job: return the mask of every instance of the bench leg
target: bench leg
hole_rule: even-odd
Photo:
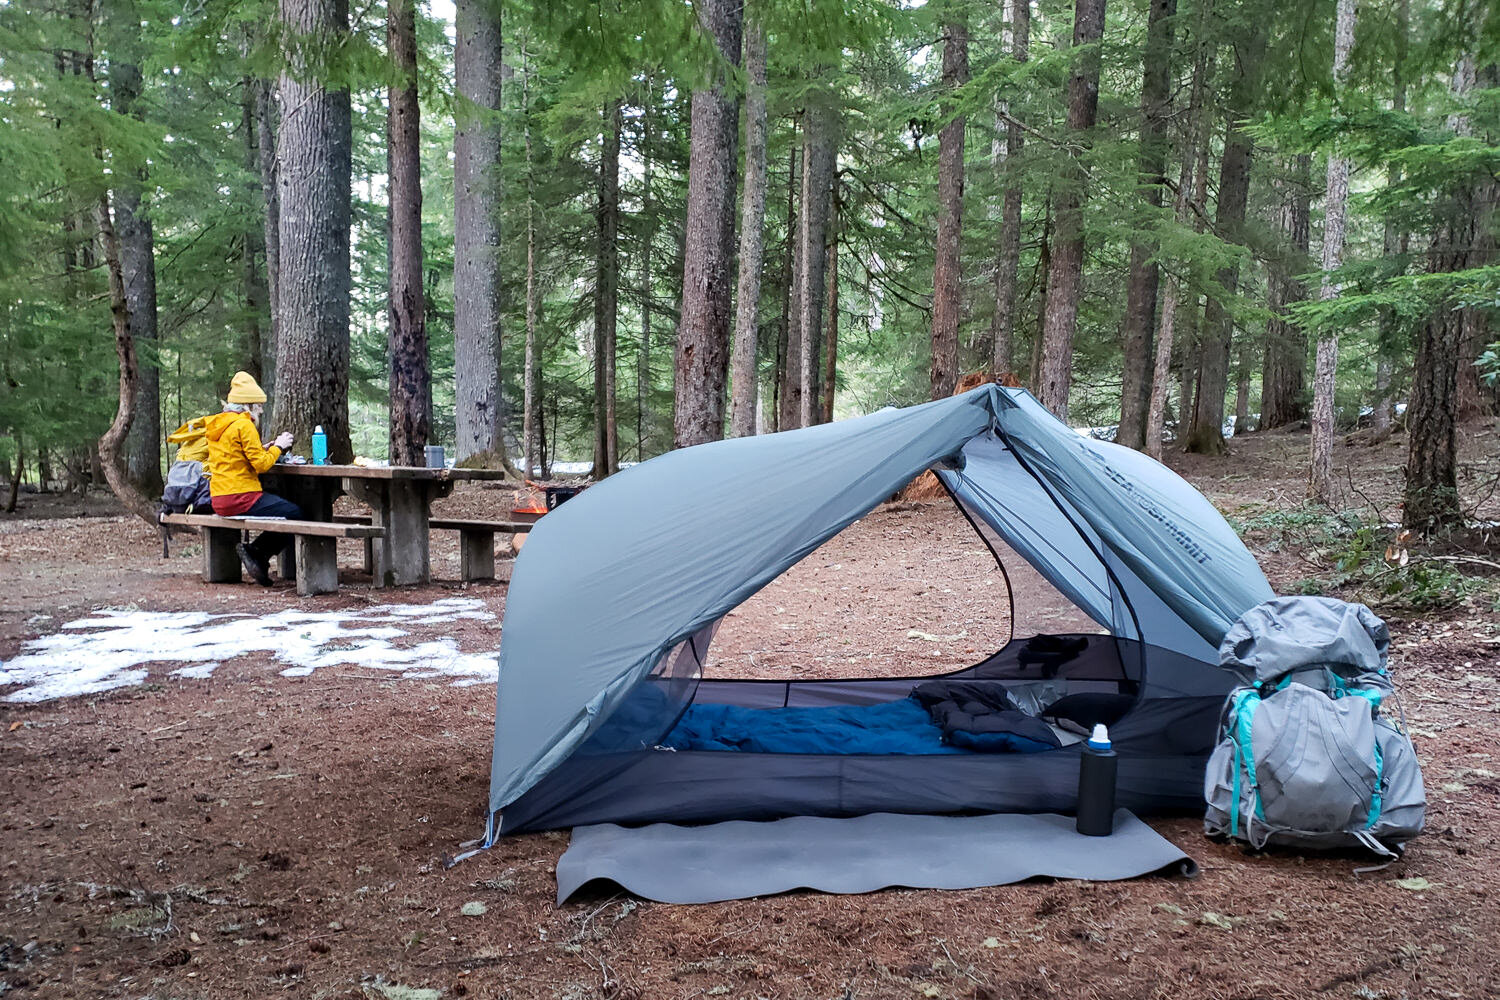
[[[297,575],[297,592],[301,597],[336,592],[338,588],[337,547],[335,538],[301,535],[297,535],[295,542],[295,556]]]
[[[466,582],[470,581],[495,579],[495,536],[493,531],[460,530],[460,541],[461,579]]]
[[[363,548],[363,566],[364,572],[373,578],[375,571],[375,539],[367,537],[363,539],[362,550]]]
[[[200,531],[202,540],[203,560],[202,576],[206,583],[237,583],[241,581],[241,564],[236,548],[242,533],[234,529],[202,527]]]
[[[278,555],[279,572],[282,579],[288,581],[295,580],[297,576],[295,546],[287,546]]]

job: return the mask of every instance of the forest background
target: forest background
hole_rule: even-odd
[[[961,374],[980,371],[1027,386],[1059,416],[1158,455],[1165,446],[1219,454],[1229,433],[1309,425],[1308,496],[1329,499],[1335,435],[1408,436],[1403,522],[1428,534],[1465,528],[1456,443],[1465,420],[1497,412],[1495,203],[1500,192],[1500,12],[1483,0],[1112,0],[890,3],[838,0],[559,2],[347,0],[0,0],[0,464],[18,485],[108,482],[129,506],[148,512],[169,456],[163,432],[218,405],[232,372],[247,368],[272,394],[267,430],[292,430],[305,454],[313,425],[329,429],[333,454],[418,462],[424,443],[444,443],[459,460],[546,475],[554,461],[592,460],[597,476],[677,446],[798,426],[951,394]]]

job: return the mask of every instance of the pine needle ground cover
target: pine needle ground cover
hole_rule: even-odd
[[[1091,885],[1055,881],[953,893],[894,890],[850,898],[801,892],[765,900],[677,908],[601,894],[555,908],[553,867],[568,841],[560,832],[517,837],[449,870],[442,859],[479,832],[487,783],[494,689],[343,664],[288,678],[285,663],[263,650],[223,661],[206,677],[172,676],[179,663],[147,664],[144,683],[84,696],[0,706],[0,980],[14,997],[264,997],[275,991],[319,997],[1025,997],[1492,997],[1500,987],[1493,964],[1500,828],[1500,633],[1494,613],[1469,597],[1419,608],[1377,591],[1367,596],[1393,620],[1394,666],[1430,788],[1429,831],[1389,870],[1357,874],[1362,859],[1249,854],[1204,840],[1193,816],[1154,822],[1205,869],[1200,879]],[[895,504],[869,516],[756,596],[725,622],[709,670],[783,678],[947,671],[1009,637],[1002,578],[949,504]],[[144,525],[97,507],[60,520],[61,500],[27,495],[17,517],[0,520],[0,613],[0,658],[103,606],[263,617],[286,612],[290,594],[199,584],[193,547],[178,543],[167,561]],[[1278,589],[1313,578],[1351,538],[1310,519],[1297,466],[1280,453],[1303,442],[1266,435],[1241,438],[1231,459],[1176,459],[1194,483],[1239,521]],[[498,645],[500,622],[477,610],[467,617],[401,623],[403,645],[446,640],[476,657]],[[1398,449],[1339,448],[1335,459],[1376,503],[1400,493]],[[403,604],[504,612],[505,583],[459,589],[438,584],[401,592]],[[380,615],[387,601],[355,584],[304,604],[315,614]],[[498,491],[463,489],[443,503],[448,516],[481,516]],[[434,572],[456,578],[457,546],[435,539]],[[1064,608],[1043,604],[1021,628],[1066,624]],[[1327,537],[1328,553],[1301,543],[1303,530]],[[1493,447],[1492,429],[1479,428],[1476,447]]]

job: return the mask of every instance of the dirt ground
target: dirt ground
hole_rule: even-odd
[[[1198,880],[1158,878],[1103,884],[1046,881],[964,892],[889,890],[857,897],[808,893],[705,906],[669,906],[609,895],[556,907],[554,869],[567,833],[518,836],[448,870],[441,861],[482,830],[495,689],[344,664],[289,677],[268,652],[229,658],[205,677],[174,674],[175,663],[151,664],[141,684],[27,704],[3,700],[17,689],[0,687],[0,994],[22,997],[219,998],[261,997],[770,998],[1345,998],[1500,997],[1500,811],[1500,624],[1489,604],[1426,615],[1393,615],[1394,667],[1429,785],[1428,830],[1396,865],[1360,874],[1365,858],[1248,853],[1206,840],[1193,816],[1152,821],[1203,868]],[[966,523],[945,503],[881,508],[821,549],[730,616],[715,643],[709,673],[775,677],[940,672],[969,663],[1003,643],[1012,631],[1006,581]],[[340,594],[300,600],[290,587],[206,586],[197,580],[197,543],[178,539],[165,560],[155,534],[102,500],[24,496],[17,516],[0,518],[0,660],[102,608],[270,615],[290,608],[322,613],[466,597],[501,615],[505,582],[371,591],[349,549]],[[1237,443],[1228,458],[1173,461],[1231,517],[1297,506],[1301,499],[1305,436],[1268,434]],[[1405,441],[1339,452],[1350,501],[1394,508]],[[1019,634],[1063,627],[1076,616],[1032,574],[1010,566]],[[407,627],[411,641],[450,641],[466,655],[498,649],[498,620],[481,617]],[[502,490],[465,489],[443,503],[449,511],[495,515],[509,499]],[[1279,588],[1310,574],[1297,552],[1257,552]],[[457,578],[456,544],[440,533],[433,563],[439,579]],[[1472,429],[1467,452],[1482,459],[1500,451],[1495,427]]]

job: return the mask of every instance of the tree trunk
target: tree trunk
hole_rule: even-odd
[[[1403,323],[1394,309],[1382,307],[1376,346],[1375,398],[1372,415],[1372,427],[1381,438],[1388,433],[1394,417],[1394,402],[1392,386],[1393,359],[1398,355]],[[1406,112],[1407,92],[1405,65],[1408,57],[1410,29],[1410,0],[1398,0],[1396,12],[1392,110],[1398,114]],[[1409,235],[1392,214],[1385,220],[1382,248],[1387,275],[1405,274]],[[1402,171],[1394,164],[1388,168],[1387,185],[1393,187],[1401,181]]]
[[[1014,369],[1014,329],[1022,211],[1021,162],[1025,136],[1018,120],[1007,118],[1004,162],[1007,181],[1003,194],[1000,246],[995,275],[995,304],[991,332],[993,373],[998,376]],[[1017,64],[1024,64],[1028,58],[1031,11],[1031,0],[1009,0],[1013,58]]]
[[[1120,419],[1115,441],[1125,446],[1140,449],[1145,445],[1146,412],[1149,399],[1153,328],[1155,324],[1159,279],[1155,241],[1141,240],[1132,245],[1122,337],[1122,390]],[[1154,219],[1162,203],[1162,190],[1166,183],[1167,125],[1172,109],[1170,62],[1177,0],[1150,0],[1143,66],[1140,151],[1138,162],[1139,184],[1148,217]]]
[[[653,80],[648,76],[646,97],[642,111],[642,136],[640,153],[643,177],[642,212],[646,227],[643,241],[641,310],[642,320],[641,340],[637,362],[637,461],[643,461],[645,457],[646,419],[650,378],[651,326],[654,306],[652,278],[652,256],[656,235],[652,195],[653,164],[652,143],[655,135],[652,116]]]
[[[617,330],[619,274],[618,230],[619,226],[619,191],[618,168],[620,140],[623,127],[622,108],[619,101],[613,101],[610,121],[613,129],[612,148],[609,153],[614,165],[608,175],[601,179],[612,187],[605,200],[610,209],[608,232],[604,234],[608,241],[608,296],[604,344],[606,351],[604,361],[604,441],[607,466],[610,475],[619,471],[617,364]]]
[[[1260,429],[1268,430],[1305,419],[1304,384],[1308,343],[1306,329],[1288,318],[1286,306],[1306,298],[1306,285],[1296,276],[1309,270],[1310,222],[1310,154],[1300,154],[1296,159],[1296,175],[1284,193],[1280,222],[1290,252],[1277,255],[1269,265],[1267,306],[1272,315],[1267,323],[1263,376]]]
[[[1476,364],[1480,356],[1493,340],[1488,315],[1484,308],[1471,308],[1464,309],[1464,328],[1460,354],[1461,361],[1458,379],[1459,421],[1468,421],[1478,417],[1492,416],[1496,411],[1496,391],[1482,386],[1479,379],[1479,369]],[[1481,231],[1477,236],[1478,242],[1471,267],[1484,266],[1489,255],[1486,249],[1493,248],[1493,237]]]
[[[690,145],[682,299],[675,364],[674,447],[686,447],[722,438],[730,335],[730,265],[733,254],[733,216],[737,160],[738,104],[728,75],[740,62],[743,7],[739,0],[707,0],[697,8],[700,27],[715,45],[723,62],[715,70],[713,84],[693,90],[691,102]]]
[[[537,474],[539,417],[538,394],[540,377],[536,327],[538,300],[536,277],[536,260],[535,201],[529,92],[531,64],[523,42],[522,111],[525,155],[527,242],[526,256],[524,385],[523,392],[523,481]]]
[[[593,460],[596,481],[618,472],[617,418],[615,401],[618,297],[619,157],[623,123],[621,105],[618,100],[609,100],[603,107],[600,162],[597,181],[594,322],[594,397],[593,404],[594,426]]]
[[[1211,117],[1204,104],[1212,62],[1208,47],[1200,41],[1195,59],[1186,128],[1182,143],[1178,188],[1174,203],[1174,220],[1179,225],[1187,224],[1194,198],[1206,185],[1208,149],[1212,130],[1209,126]],[[1165,417],[1170,387],[1170,377],[1177,311],[1182,295],[1177,272],[1169,272],[1164,290],[1156,338],[1154,363],[1144,431],[1144,449],[1153,459],[1162,460]],[[1180,409],[1187,405],[1186,383],[1178,405]],[[1195,224],[1201,228],[1201,215]]]
[[[258,154],[256,164],[262,192],[262,226],[266,281],[266,310],[269,324],[261,332],[260,382],[268,397],[263,418],[267,426],[272,426],[274,419],[275,367],[280,326],[279,292],[280,284],[279,186],[277,182],[277,127],[273,90],[267,81],[258,79],[255,83],[255,110]]]
[[[6,513],[16,513],[24,468],[24,457],[21,447],[21,432],[17,430],[11,434],[17,445],[16,464],[11,478],[7,501],[4,509]]]
[[[550,400],[552,404],[552,433],[547,433],[547,403],[549,399],[546,395],[546,385],[541,385],[541,391],[537,395],[538,432],[541,435],[536,448],[541,458],[541,478],[548,481],[552,476],[552,463],[556,458],[555,446],[550,451],[547,442],[555,442],[558,437],[558,402],[554,399]]]
[[[127,509],[154,526],[156,522],[156,507],[128,478],[122,460],[122,452],[134,415],[139,389],[139,373],[134,343],[131,333],[128,300],[125,286],[119,241],[112,222],[108,194],[101,194],[96,205],[96,220],[106,260],[112,321],[119,370],[117,411],[114,420],[98,443],[97,452],[103,475],[115,495]]]
[[[1179,387],[1178,442],[1182,444],[1190,426],[1191,415],[1195,412],[1197,404],[1198,378],[1201,368],[1200,338],[1206,307],[1206,297],[1194,292],[1183,301],[1186,311],[1180,324],[1181,334],[1179,338]]]
[[[1085,173],[1077,153],[1069,159],[1056,201],[1056,232],[1048,274],[1047,305],[1042,325],[1038,396],[1040,402],[1063,420],[1067,419],[1071,380],[1072,353],[1081,285],[1084,244],[1082,211],[1085,200]],[[1068,102],[1067,125],[1075,145],[1086,146],[1096,118],[1100,67],[1099,45],[1105,21],[1105,0],[1076,0],[1073,37],[1074,59],[1067,86]]]
[[[502,47],[501,8],[497,0],[456,0],[455,17],[454,79],[456,95],[454,121],[454,291],[455,449],[460,460],[496,450],[501,442],[499,368],[501,340],[500,270],[501,136]]]
[[[839,316],[838,234],[840,202],[837,174],[833,186],[828,240],[826,268],[828,311],[825,333],[824,368],[822,383],[820,422],[825,423],[833,422],[838,348]]]
[[[743,188],[735,326],[731,375],[732,395],[730,434],[736,438],[755,434],[758,375],[757,362],[759,303],[764,251],[764,217],[767,185],[766,34],[759,16],[759,6],[753,6],[746,28],[744,43],[746,66],[749,83],[746,93],[745,154],[745,175]]]
[[[389,305],[388,354],[389,368],[390,460],[393,465],[426,465],[425,449],[430,437],[431,391],[423,282],[422,205],[416,35],[414,0],[389,0],[387,12],[387,52],[396,75],[388,90],[387,142],[389,198]]]
[[[1317,342],[1311,422],[1311,459],[1308,495],[1313,502],[1328,503],[1332,498],[1332,452],[1335,428],[1334,401],[1337,374],[1338,336],[1336,329],[1322,331]],[[1350,170],[1350,161],[1334,152],[1328,157],[1320,301],[1328,301],[1338,297],[1341,287],[1334,282],[1332,275],[1342,264]],[[1334,55],[1332,72],[1335,101],[1342,96],[1347,75],[1347,66],[1355,29],[1355,0],[1337,0]]]
[[[243,237],[243,251],[241,255],[241,269],[246,320],[246,357],[244,367],[265,387],[264,359],[266,354],[268,294],[262,268],[265,252],[263,223],[256,219],[246,226]],[[259,200],[261,175],[256,108],[257,81],[247,75],[240,80],[241,133],[244,142],[243,161],[248,178],[247,195],[252,204]]]
[[[1495,389],[1486,389],[1481,386],[1476,362],[1492,339],[1489,310],[1481,305],[1465,307],[1458,379],[1458,419],[1462,421],[1495,414],[1500,398]],[[1468,268],[1488,267],[1492,264],[1496,245],[1494,230],[1487,224],[1477,225],[1468,261]],[[1500,86],[1500,65],[1490,62],[1476,72],[1475,84],[1482,91],[1495,92]],[[1494,204],[1495,183],[1493,178],[1481,183],[1474,200],[1487,220]],[[1492,146],[1497,142],[1495,131],[1492,126],[1481,138]],[[1492,9],[1486,30],[1491,30],[1500,16]]]
[[[1464,310],[1453,300],[1441,302],[1418,333],[1407,422],[1409,442],[1403,503],[1403,526],[1425,535],[1460,529],[1464,522],[1457,487],[1457,448],[1458,380],[1464,336]],[[1434,240],[1427,273],[1433,274],[1462,270],[1469,266],[1469,250],[1477,235],[1476,220],[1485,213],[1472,196],[1456,207]]]
[[[119,190],[118,208],[121,255],[132,335],[140,365],[134,418],[126,445],[127,475],[142,493],[151,497],[160,496],[163,489],[160,402],[160,374],[158,350],[156,280],[154,256],[154,236],[151,220],[140,212],[139,191]]]
[[[822,320],[826,287],[826,243],[838,140],[838,115],[834,103],[837,96],[825,87],[819,87],[809,94],[804,145],[804,167],[798,237],[798,283],[796,291],[800,352],[792,358],[798,363],[799,407],[796,426],[811,426],[820,410],[817,393],[818,362],[822,339]]]
[[[1408,421],[1409,443],[1403,509],[1403,526],[1422,533],[1434,533],[1462,527],[1463,517],[1456,486],[1457,441],[1455,419],[1457,408],[1457,368],[1462,336],[1462,313],[1450,303],[1426,322],[1419,332]]]
[[[1491,400],[1484,398],[1480,390],[1477,370],[1473,364],[1487,341],[1488,319],[1483,307],[1464,307],[1459,350],[1460,363],[1457,378],[1457,420],[1464,421],[1488,412]],[[1461,59],[1453,77],[1452,90],[1455,97],[1464,98],[1476,87],[1483,91],[1491,91],[1497,88],[1497,66],[1491,63],[1481,68],[1476,56],[1471,52]],[[1493,245],[1493,236],[1487,227],[1481,226],[1475,229],[1474,242],[1468,256],[1468,268],[1487,265]],[[1470,136],[1474,135],[1474,124],[1467,113],[1449,115],[1449,126],[1459,135]],[[1486,203],[1485,191],[1479,189],[1473,197],[1475,204],[1482,206]],[[1486,25],[1479,30],[1485,32],[1491,25]],[[1491,135],[1487,137],[1492,144],[1495,137]]]
[[[787,230],[787,250],[785,258],[782,335],[785,345],[783,354],[784,360],[778,403],[778,431],[800,427],[802,385],[800,372],[802,327],[800,322],[798,292],[801,285],[804,262],[799,249],[799,232],[796,196],[801,186],[797,166],[801,163],[801,175],[805,179],[808,135],[804,124],[803,145],[799,148],[794,146],[789,155]]]
[[[1035,332],[1031,340],[1027,384],[1035,394],[1040,381],[1042,358],[1042,324],[1047,312],[1048,290],[1048,281],[1051,271],[1051,251],[1053,236],[1052,202],[1049,195],[1044,207],[1042,230],[1037,260],[1033,273],[1033,281],[1038,284],[1038,305]]]
[[[286,110],[280,125],[278,169],[282,278],[280,289],[281,327],[278,340],[276,430],[292,432],[299,447],[308,447],[315,427],[321,425],[327,435],[330,462],[341,463],[353,460],[348,405],[350,350],[350,250],[352,139],[350,94],[347,90],[329,90],[318,80],[327,70],[309,59],[310,50],[331,51],[348,36],[347,0],[280,0],[280,16],[290,44],[286,68],[280,79],[281,105]]]
[[[945,102],[944,115],[947,120],[939,134],[938,204],[931,339],[930,399],[941,399],[953,395],[958,375],[958,330],[962,300],[960,261],[963,189],[965,116],[956,112],[957,101],[951,94],[968,82],[969,75],[967,26],[956,19],[946,25],[942,59],[942,86],[950,95]]]
[[[1246,347],[1242,344],[1239,349],[1236,361],[1235,404],[1234,413],[1235,417],[1234,434],[1239,435],[1249,432],[1250,364]]]
[[[1145,431],[1144,450],[1153,459],[1162,460],[1165,416],[1170,387],[1170,371],[1176,314],[1180,292],[1175,274],[1169,274],[1163,296],[1159,321],[1150,398],[1148,404]]]
[[[1451,296],[1439,303],[1419,332],[1413,372],[1413,383],[1406,419],[1409,445],[1403,506],[1403,527],[1429,535],[1462,529],[1465,520],[1457,488],[1457,425],[1461,410],[1460,371],[1468,361],[1466,341],[1471,332],[1468,310]],[[1481,172],[1441,205],[1443,219],[1429,253],[1428,274],[1443,274],[1482,266],[1489,255],[1489,228],[1500,190],[1492,175]],[[1454,77],[1453,92],[1462,98],[1476,82],[1473,56],[1464,56]],[[1459,135],[1471,135],[1472,126],[1465,116],[1454,115],[1448,126]],[[1495,86],[1495,66],[1485,70],[1488,86]]]
[[[11,431],[11,436],[16,446],[15,466],[10,480],[8,497],[4,509],[6,513],[16,513],[20,489],[24,472],[24,453],[22,432],[14,427]]]
[[[159,360],[157,352],[158,320],[153,226],[149,217],[142,213],[142,195],[146,174],[144,166],[137,171],[127,171],[115,193],[119,255],[131,337],[136,353],[138,369],[133,415],[124,450],[127,478],[145,497],[159,497],[163,490]],[[122,61],[113,65],[110,76],[118,113],[140,118],[136,103],[141,92],[142,80],[139,67]],[[132,36],[129,41],[133,48],[137,38]]]
[[[1267,29],[1263,18],[1253,22],[1247,34],[1237,37],[1234,44],[1234,78],[1230,88],[1229,119],[1222,155],[1215,226],[1222,239],[1242,244],[1254,140],[1244,131],[1258,94],[1261,65],[1267,43]],[[1235,322],[1225,300],[1209,296],[1200,332],[1197,389],[1185,443],[1188,452],[1220,454],[1227,450],[1222,432],[1230,347]],[[1238,263],[1222,268],[1216,277],[1227,299],[1236,293],[1239,274]]]

